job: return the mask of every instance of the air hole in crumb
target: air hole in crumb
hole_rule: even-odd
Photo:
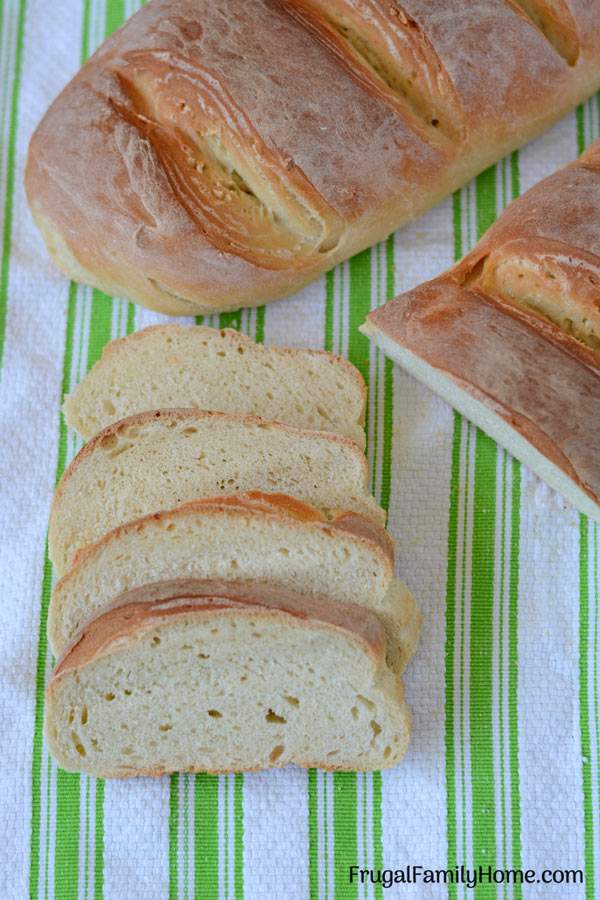
[[[155,635],[152,639],[152,645],[154,646],[158,646],[161,642],[161,638]]]
[[[356,697],[367,709],[371,710],[375,708],[375,704],[367,698],[360,694],[357,694]]]
[[[80,720],[82,725],[86,724],[88,720],[88,711],[86,706],[83,706],[81,713]]]
[[[285,724],[287,720],[283,717],[278,715],[271,709],[269,709],[265,717],[266,721],[272,723]]]
[[[339,754],[339,750],[335,750],[327,753],[327,757],[331,757]]]
[[[86,751],[78,735],[74,731],[71,734],[71,739],[76,751],[80,756],[85,757],[86,755]]]
[[[297,707],[298,707],[300,703],[299,699],[293,696],[284,695],[284,699],[291,705]]]
[[[271,752],[269,759],[273,764],[276,760],[280,758],[284,751],[284,745],[276,745]]]
[[[115,694],[111,692],[109,692],[104,694],[104,699],[108,701],[111,701],[115,699]]]
[[[172,729],[173,726],[169,724],[164,724],[159,726],[159,731],[163,732],[167,732]]]
[[[127,696],[131,696],[132,694],[132,690],[128,689],[124,689],[124,694]]]
[[[383,756],[387,759],[391,754],[392,751],[390,746],[386,746],[384,750]]]
[[[69,713],[68,722],[69,726],[73,722],[75,717],[75,713],[73,708],[72,707]]]
[[[215,709],[211,709],[209,710],[208,711],[208,715],[213,718],[221,718],[223,714],[219,711]]]
[[[197,428],[192,426],[188,426],[180,432],[185,436],[187,436],[195,434],[199,431],[198,430]]]
[[[381,733],[382,729],[380,725],[374,720],[371,720],[370,725],[372,729],[375,736],[379,735]]]
[[[239,567],[238,563],[236,559],[232,559],[230,562],[230,569],[235,570],[237,570]]]
[[[353,706],[351,709],[351,713],[352,717],[356,720],[357,719],[359,715],[359,711],[357,707]]]
[[[280,549],[279,547],[279,553],[284,556],[289,556],[289,549],[285,547],[281,547]]]
[[[201,653],[198,653],[197,655],[199,659],[208,659],[211,657],[207,654]]]
[[[122,754],[127,756],[128,755],[133,755],[134,751],[133,748],[127,747],[122,749]]]

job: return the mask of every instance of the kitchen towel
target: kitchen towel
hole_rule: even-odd
[[[137,8],[134,0],[5,0],[0,6],[0,196],[2,248],[0,279],[0,585],[0,897],[129,900],[163,898],[424,898],[600,898],[599,775],[600,730],[598,653],[600,629],[598,528],[579,515],[537,478],[423,387],[392,366],[356,330],[368,311],[391,296],[433,276],[465,252],[512,198],[574,157],[599,134],[598,100],[593,98],[540,139],[500,162],[409,227],[350,261],[290,299],[258,310],[208,318],[208,324],[233,326],[266,343],[325,348],[344,354],[360,368],[369,383],[368,450],[374,491],[389,511],[390,529],[398,543],[398,571],[416,595],[425,616],[419,650],[406,675],[407,696],[414,713],[414,738],[404,763],[389,772],[357,775],[288,770],[226,777],[178,775],[156,780],[100,781],[59,771],[48,755],[42,738],[43,692],[52,664],[44,632],[53,573],[46,552],[47,517],[55,482],[80,445],[59,414],[61,399],[85,374],[109,340],[166,318],[68,281],[53,269],[27,209],[21,180],[29,137],[48,104],[103,38]],[[498,870],[550,871],[555,884],[487,884],[486,873]],[[460,867],[483,870],[483,883],[475,888],[450,882]],[[438,870],[437,883],[423,883],[411,867]]]

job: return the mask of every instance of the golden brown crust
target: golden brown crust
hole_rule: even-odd
[[[102,46],[51,107],[32,139],[25,181],[32,210],[60,267],[74,276],[126,294],[152,307],[180,315],[254,304],[289,293],[417,215],[500,156],[534,136],[600,85],[600,8],[583,0],[480,0],[466,5],[462,0],[284,0],[158,0],[146,6]]]
[[[334,513],[332,518],[328,518],[321,510],[287,495],[252,491],[245,494],[195,500],[184,503],[173,509],[147,515],[117,527],[101,537],[98,541],[81,548],[76,552],[71,569],[55,584],[53,593],[57,593],[76,576],[78,567],[99,553],[108,544],[129,533],[143,530],[147,525],[185,517],[199,512],[206,516],[218,514],[223,510],[235,509],[237,515],[250,516],[254,515],[267,516],[281,520],[293,518],[301,524],[322,528],[326,532],[338,530],[350,535],[354,539],[374,546],[392,573],[394,562],[394,546],[392,538],[384,528],[358,514],[342,512]]]
[[[397,298],[371,316],[370,321],[378,331],[453,379],[459,386],[487,405],[547,458],[553,462],[597,504],[600,498],[600,371],[592,359],[593,354],[570,337],[525,310],[517,310],[477,291],[461,287],[451,278],[441,277]]]
[[[65,650],[52,675],[53,680],[68,672],[86,665],[120,645],[143,630],[154,628],[174,616],[189,616],[208,612],[222,614],[283,615],[350,632],[354,640],[361,642],[376,664],[384,664],[387,647],[387,637],[384,628],[376,614],[356,604],[333,602],[324,597],[303,596],[293,591],[262,582],[230,582],[213,579],[178,579],[145,585],[120,595],[105,612],[84,626]]]

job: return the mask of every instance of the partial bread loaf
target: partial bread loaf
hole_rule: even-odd
[[[213,598],[187,585],[149,587],[145,601],[123,605],[94,620],[59,663],[47,688],[45,731],[49,748],[63,769],[105,777],[161,774],[174,771],[234,772],[295,763],[307,767],[364,770],[393,766],[403,756],[409,739],[410,722],[400,681],[386,665],[386,635],[377,617],[366,609],[302,597],[271,598],[267,604],[262,597]]]
[[[392,668],[402,671],[415,649],[421,619],[411,594],[394,576],[393,551],[388,534],[369,520],[355,514],[339,514],[330,520],[317,510],[284,496],[253,494],[189,502],[173,510],[148,516],[117,528],[77,554],[73,568],[55,585],[49,609],[48,636],[55,657],[60,657],[77,632],[92,619],[105,612],[119,594],[152,583],[182,578],[240,581],[263,581],[310,596],[325,595],[332,601],[366,606],[379,615],[388,633]]]
[[[286,493],[326,510],[344,509],[362,514],[382,524],[386,515],[367,490],[367,462],[359,447],[349,439],[323,432],[305,431],[255,418],[191,410],[163,410],[144,413],[117,422],[100,432],[80,451],[62,477],[54,497],[49,526],[49,555],[59,575],[66,573],[78,549],[97,540],[108,531],[132,519],[172,507],[189,500],[251,490]]]
[[[31,140],[25,183],[33,215],[58,266],[70,276],[176,316],[259,304],[291,292],[419,214],[505,154],[532,138],[600,87],[600,3],[589,0],[245,0],[153,0],[104,43],[52,105]]]
[[[365,384],[358,370],[343,358],[330,353],[305,349],[266,347],[233,330],[218,330],[201,326],[160,325],[151,327],[107,344],[101,358],[65,402],[63,408],[67,422],[86,439],[113,422],[137,413],[156,408],[197,408],[246,415],[257,415],[301,428],[329,431],[348,436],[364,449]]]
[[[581,512],[600,522],[600,265],[600,140],[576,161],[538,184],[510,205],[471,252],[443,275],[400,296],[371,314],[361,330],[376,341],[383,351],[463,413],[567,498]]]

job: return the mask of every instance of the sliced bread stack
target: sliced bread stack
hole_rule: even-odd
[[[385,514],[368,491],[363,426],[366,391],[361,376],[347,361],[323,352],[266,348],[232,331],[170,325],[150,328],[108,345],[101,359],[64,404],[66,420],[89,440],[67,469],[57,489],[50,520],[49,553],[59,577],[49,606],[49,641],[59,660],[47,690],[46,735],[50,748],[62,767],[106,777],[184,771],[225,772],[294,764],[332,769],[371,769],[394,765],[406,750],[410,727],[400,676],[416,645],[420,618],[410,593],[394,576],[394,544],[384,528]]]

